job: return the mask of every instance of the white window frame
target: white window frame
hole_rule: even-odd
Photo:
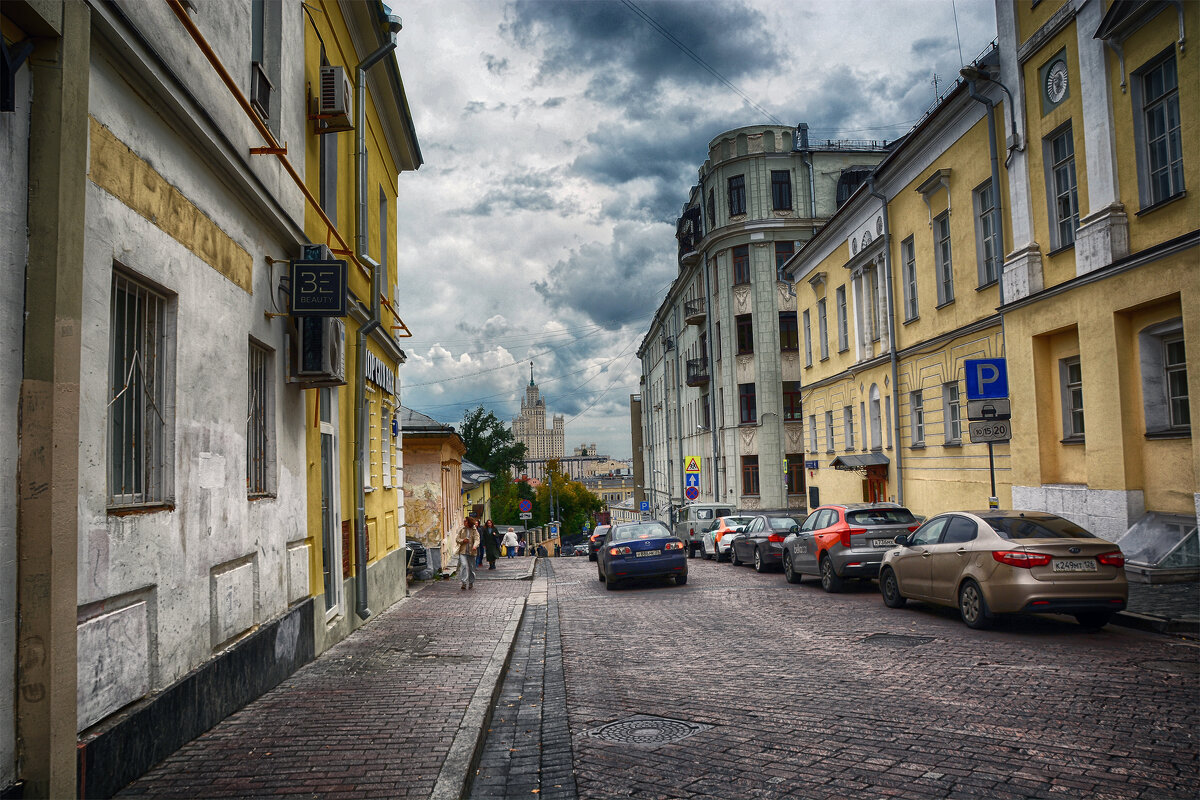
[[[922,391],[918,390],[910,393],[910,413],[912,446],[916,447],[920,446],[924,446],[925,436],[925,424]]]
[[[818,437],[816,415],[814,414],[809,416],[810,445],[809,450],[814,453],[818,452]]]
[[[1177,317],[1142,329],[1138,335],[1146,435],[1152,437],[1190,436],[1190,398],[1187,392],[1187,377],[1186,346],[1181,318]],[[1172,362],[1170,355],[1170,346],[1176,344],[1185,345],[1183,362]],[[1184,392],[1172,391],[1172,375],[1182,375]]]
[[[844,352],[849,349],[848,340],[848,323],[847,312],[846,289],[845,284],[837,288],[836,293],[838,321],[838,344],[839,352]]]
[[[996,226],[996,194],[989,178],[973,191],[973,201],[975,218],[978,284],[981,288],[997,282],[1000,272],[1000,239]]]
[[[106,426],[107,441],[106,452],[107,505],[110,509],[165,505],[173,501],[174,425],[174,304],[169,294],[114,266],[110,296],[109,339],[109,393]]]
[[[811,367],[813,363],[810,318],[810,313],[808,309],[805,309],[802,314],[803,320],[803,331],[804,341],[805,363],[805,367]]]
[[[830,410],[825,412],[825,426],[826,452],[831,453],[835,452],[834,447],[834,433],[833,412]]]
[[[901,253],[903,265],[905,322],[916,320],[919,316],[918,288],[915,262],[915,238],[911,236],[901,243]]]
[[[952,238],[952,232],[950,222],[950,212],[948,210],[934,218],[934,244],[937,275],[938,307],[954,302],[954,288]]]
[[[1083,385],[1081,360],[1079,355],[1060,359],[1059,365],[1062,411],[1063,440],[1072,442],[1083,441],[1086,429],[1085,412],[1085,402],[1083,396]],[[1078,377],[1073,376],[1074,367],[1078,369]]]
[[[829,359],[829,352],[827,334],[827,322],[826,299],[821,297],[817,302],[818,335],[819,339],[820,357],[822,361]]]
[[[1054,131],[1043,140],[1050,233],[1052,251],[1068,247],[1074,243],[1079,221],[1079,213],[1073,128],[1070,122]],[[1060,142],[1070,147],[1057,155],[1055,146]]]
[[[846,405],[843,409],[844,443],[846,451],[853,451],[855,447],[853,413],[853,405]]]
[[[1185,185],[1178,86],[1178,67],[1174,44],[1168,50],[1152,59],[1135,73],[1131,84],[1132,100],[1135,111],[1135,137],[1138,164],[1140,204],[1143,209],[1171,200],[1183,194]],[[1174,85],[1147,102],[1147,83],[1150,76],[1168,64],[1172,66]],[[1166,164],[1158,164],[1155,155],[1155,143],[1150,140],[1150,123],[1153,115],[1164,116],[1166,129],[1155,141],[1162,141],[1166,149]],[[1167,185],[1164,193],[1156,189],[1155,174],[1164,173]]]
[[[951,382],[943,385],[943,416],[945,443],[949,445],[962,444],[962,415],[961,398],[957,382]]]
[[[251,338],[248,348],[246,446],[247,495],[252,498],[273,496],[275,491],[276,445],[274,431],[275,408],[274,351]]]

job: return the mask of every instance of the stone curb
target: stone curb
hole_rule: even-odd
[[[443,764],[431,795],[430,800],[463,800],[469,788],[471,775],[479,760],[495,704],[498,699],[514,647],[518,629],[529,601],[523,597],[519,609],[515,609],[492,655],[469,705],[461,720],[447,756]]]
[[[1110,623],[1134,629],[1168,635],[1176,635],[1191,638],[1200,638],[1200,620],[1192,619],[1170,619],[1146,615],[1128,611],[1122,611],[1115,614]]]

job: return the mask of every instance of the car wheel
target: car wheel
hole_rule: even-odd
[[[605,582],[605,576],[603,572],[603,570],[598,568],[598,580],[602,582]]]
[[[969,580],[964,583],[959,592],[959,608],[960,614],[965,624],[972,629],[987,629],[993,624],[993,616],[988,608],[981,589],[975,581]]]
[[[800,584],[802,576],[795,571],[790,554],[785,550],[783,554],[783,568],[785,577],[788,583]]]
[[[885,605],[890,608],[902,608],[906,603],[906,598],[900,594],[896,577],[893,570],[889,568],[885,568],[881,574],[879,582],[880,589]]]
[[[826,555],[820,560],[820,576],[822,588],[827,592],[832,593],[836,593],[840,592],[843,586],[843,581],[836,573],[832,565],[831,559]]]
[[[588,557],[590,561],[596,561],[598,560],[597,555],[593,553],[589,553]]]
[[[1105,626],[1110,620],[1112,616],[1112,612],[1104,611],[1081,612],[1074,615],[1080,625],[1089,630],[1099,630]]]
[[[741,564],[738,558],[736,550],[736,546],[731,546],[729,551],[730,557],[730,562],[733,566],[737,566]]]
[[[605,580],[606,591],[607,590],[611,591],[616,589],[618,584],[618,580],[610,578]]]
[[[756,546],[754,553],[753,563],[756,571],[762,573],[765,569],[765,565],[764,565],[760,549]]]
[[[679,586],[686,585],[689,576],[685,573],[680,574],[676,574],[674,577],[675,585]]]

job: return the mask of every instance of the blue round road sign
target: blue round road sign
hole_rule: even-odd
[[[522,513],[528,513],[532,511],[532,501],[525,499],[519,500],[519,511]]]
[[[697,500],[699,493],[699,489],[694,486],[689,486],[685,488],[685,495],[686,499],[691,500]]]

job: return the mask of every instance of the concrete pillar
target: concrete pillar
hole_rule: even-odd
[[[68,797],[76,795],[76,629],[78,538],[79,404],[82,279],[87,162],[90,11],[84,3],[67,2],[52,11],[61,14],[60,36],[41,38],[29,63],[34,87],[29,158],[29,240],[19,453],[18,602],[19,607],[17,717],[21,771],[27,797]]]

